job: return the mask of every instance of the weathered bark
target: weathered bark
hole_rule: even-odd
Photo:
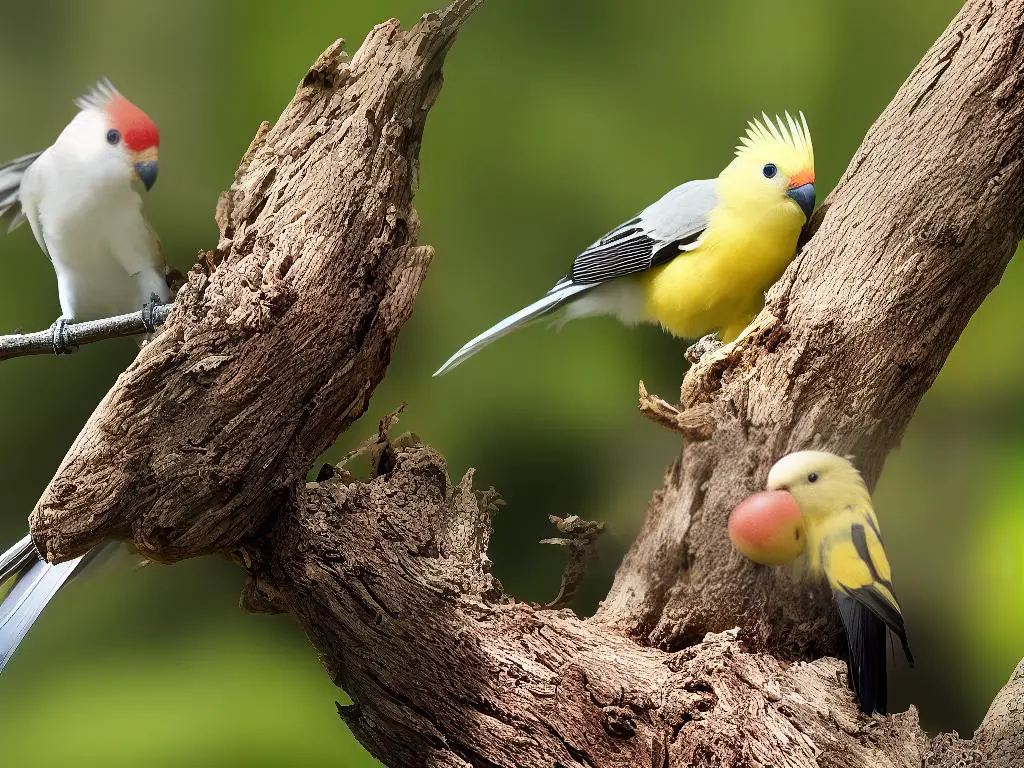
[[[461,0],[440,15],[427,16],[414,31],[402,32],[397,20],[377,26],[350,63],[339,40],[311,67],[275,127],[262,125],[242,161],[231,190],[218,203],[219,244],[190,273],[162,333],[140,355],[95,410],[32,514],[34,534],[51,557],[62,558],[87,549],[109,535],[132,538],[146,556],[165,561],[230,549],[257,533],[318,455],[365,410],[372,392],[383,376],[398,332],[409,315],[433,252],[416,244],[419,221],[410,203],[417,183],[419,146],[427,113],[441,87],[441,63],[459,25],[481,0]]]
[[[828,204],[817,234],[771,296],[765,326],[721,367],[700,364],[684,383],[682,416],[650,400],[648,410],[709,440],[686,446],[596,621],[514,602],[490,575],[487,553],[495,495],[473,491],[470,474],[452,488],[442,458],[425,446],[373,445],[375,478],[359,483],[345,469],[316,483],[303,482],[312,460],[365,409],[425,273],[431,251],[416,244],[415,190],[418,148],[426,114],[440,88],[440,65],[460,25],[483,0],[460,0],[404,33],[394,21],[376,28],[349,64],[336,44],[311,69],[275,128],[261,127],[217,213],[222,240],[192,273],[163,332],[121,377],[91,417],[32,514],[33,536],[52,559],[69,559],[106,538],[130,538],[146,555],[164,562],[218,551],[247,568],[246,608],[293,613],[354,705],[339,709],[364,746],[391,766],[889,766],[1020,765],[1024,758],[1024,669],[1004,688],[972,742],[948,735],[929,742],[913,711],[870,721],[858,715],[839,661],[813,658],[838,646],[825,595],[799,593],[781,574],[748,566],[725,543],[724,512],[762,481],[769,462],[789,449],[817,443],[857,454],[872,481],[971,313],[997,280],[1021,234],[1021,22],[1024,0],[997,7],[971,0],[876,125]]]
[[[795,664],[747,651],[736,631],[707,636],[703,641],[673,653],[646,648],[595,622],[580,621],[572,612],[538,609],[507,599],[489,572],[490,494],[473,491],[470,474],[452,488],[442,459],[429,448],[417,446],[398,451],[385,465],[389,470],[369,482],[358,482],[346,473],[302,489],[261,551],[250,556],[254,578],[248,586],[244,604],[252,610],[290,610],[304,626],[333,680],[351,695],[354,704],[338,709],[362,743],[389,766],[657,766],[832,766],[836,768],[918,768],[934,755],[977,753],[994,762],[977,762],[976,766],[1020,765],[996,760],[1010,754],[1002,737],[1017,737],[1015,759],[1024,761],[1024,664],[1017,682],[1005,688],[973,743],[944,736],[937,754],[918,725],[916,710],[868,721],[860,716],[844,684],[845,665],[833,658]],[[930,764],[950,768],[958,764],[944,759]]]
[[[890,449],[897,444],[915,410],[974,311],[999,280],[1024,231],[1024,96],[1024,55],[1020,49],[1024,2],[969,2],[927,54],[868,133],[849,168],[816,217],[817,231],[768,297],[760,331],[737,351],[727,365],[698,365],[685,377],[681,399],[684,407],[713,413],[714,431],[709,440],[687,444],[656,495],[642,531],[619,570],[597,619],[645,642],[671,649],[686,645],[706,633],[744,625],[754,646],[792,657],[841,653],[843,641],[829,612],[827,596],[811,600],[785,571],[759,569],[733,550],[725,534],[727,515],[739,500],[762,487],[771,463],[792,450],[817,446],[854,457],[872,487]]]

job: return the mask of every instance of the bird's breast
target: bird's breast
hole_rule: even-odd
[[[140,297],[137,275],[152,272],[159,259],[136,193],[126,186],[125,190],[103,190],[104,194],[84,200],[75,195],[51,189],[39,201],[39,215],[43,238],[57,277],[62,310],[65,315],[78,320],[109,316],[137,310],[149,296]]]
[[[720,332],[727,342],[747,325],[763,304],[764,293],[778,278],[793,258],[800,229],[782,218],[756,221],[748,221],[736,216],[724,216],[713,219],[696,249],[682,253],[666,265],[651,270],[646,279],[647,309],[668,331],[681,338],[697,338],[711,332]]]

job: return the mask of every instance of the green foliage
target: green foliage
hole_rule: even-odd
[[[509,337],[438,381],[429,374],[467,338],[546,291],[580,248],[682,179],[715,175],[727,161],[746,120],[757,112],[804,109],[816,139],[820,198],[835,183],[863,134],[958,7],[956,0],[765,3],[753,0],[715,2],[491,0],[466,29],[450,55],[444,91],[429,120],[422,158],[422,241],[437,246],[437,260],[369,415],[325,457],[333,460],[373,432],[375,421],[404,399],[409,404],[400,428],[413,429],[448,456],[454,476],[476,465],[479,484],[498,486],[506,500],[492,551],[499,577],[523,599],[550,599],[559,586],[560,554],[536,542],[553,533],[546,515],[580,514],[609,524],[602,551],[576,603],[590,612],[640,523],[649,498],[679,441],[635,414],[636,382],[671,398],[683,369],[680,344],[649,328],[629,330],[602,319],[571,324],[558,334],[535,327]],[[372,764],[338,720],[333,703],[339,697],[293,623],[237,612],[241,573],[221,562],[200,562],[111,573],[73,585],[58,599],[0,680],[0,742],[11,765],[40,758],[86,766]],[[147,203],[173,264],[187,269],[199,249],[215,244],[214,205],[261,120],[275,118],[312,60],[339,35],[354,49],[369,27],[393,14],[410,23],[435,0],[309,0],[305,3],[95,0],[12,4],[0,29],[0,95],[8,106],[0,123],[0,156],[11,157],[47,145],[73,113],[69,100],[105,74],[162,126],[161,176]],[[895,704],[917,703],[927,726],[973,731],[993,693],[1022,655],[1020,609],[1024,601],[1019,525],[1024,487],[1010,480],[1024,460],[1023,366],[1014,324],[1024,276],[1015,264],[965,335],[884,476],[877,505],[919,666],[896,674]],[[95,345],[68,359],[21,359],[0,364],[2,414],[0,534],[10,543],[22,535],[26,515],[91,410],[133,356],[133,343]],[[1,240],[0,331],[45,328],[58,313],[54,277],[25,229]]]

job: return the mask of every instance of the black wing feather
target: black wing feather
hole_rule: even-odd
[[[698,232],[685,238],[668,242],[650,237],[637,227],[624,225],[578,255],[567,277],[573,283],[598,283],[644,271],[670,260],[679,254],[682,247],[697,240],[702,233]]]
[[[607,233],[577,256],[568,274],[559,284],[593,285],[644,271],[675,258],[685,246],[695,244],[706,230],[711,212],[717,201],[715,180],[695,180],[675,187],[635,216]]]
[[[909,644],[903,618],[899,610],[881,595],[870,587],[866,586],[855,590],[846,590],[848,595],[872,611],[899,639],[909,664],[913,667],[914,659]],[[859,524],[854,524],[851,529],[851,535],[854,546],[860,559],[866,564],[873,579],[884,586],[895,597],[895,593],[891,581],[882,578],[871,558],[864,527]]]
[[[899,639],[909,664],[913,666],[914,658],[910,648],[902,616],[885,600],[876,592],[869,587],[864,587],[845,591],[845,596],[855,601],[875,616],[883,626],[888,627]]]

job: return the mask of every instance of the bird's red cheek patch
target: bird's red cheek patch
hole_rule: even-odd
[[[730,514],[728,525],[729,536],[737,550],[752,560],[761,564],[776,565],[792,561],[803,552],[805,538],[800,510],[793,496],[785,491],[764,491],[752,495],[743,500]]]
[[[155,124],[146,113],[122,96],[118,96],[112,100],[107,109],[112,125],[120,132],[125,146],[132,151],[141,151],[159,146],[159,133]]]

